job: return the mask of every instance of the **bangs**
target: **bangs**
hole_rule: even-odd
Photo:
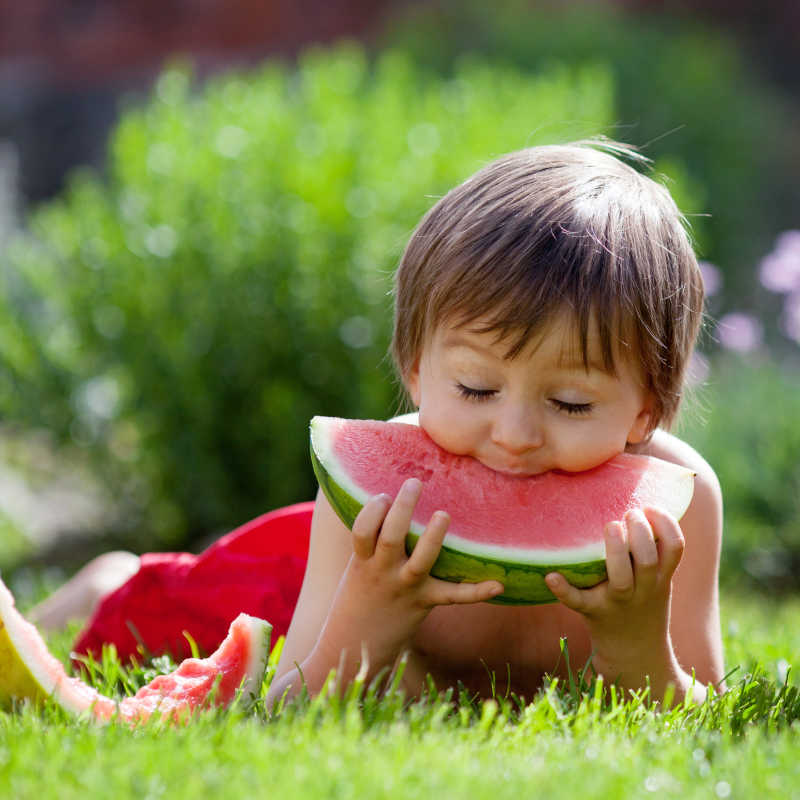
[[[592,236],[594,246],[587,249],[585,237],[562,232],[529,242],[529,226],[524,226],[526,235],[516,238],[521,247],[515,248],[507,239],[514,236],[505,220],[503,232],[495,242],[474,242],[454,255],[462,265],[457,274],[452,270],[431,294],[426,313],[428,331],[443,319],[481,333],[495,333],[497,342],[507,343],[506,358],[512,359],[559,317],[566,314],[570,317],[576,334],[569,355],[582,363],[587,372],[591,365],[616,376],[615,352],[632,345],[636,327],[633,321],[636,315],[626,298],[623,281],[617,273],[617,259]],[[595,339],[600,352],[590,353],[590,342]]]

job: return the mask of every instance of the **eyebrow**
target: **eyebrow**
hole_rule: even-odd
[[[604,375],[615,375],[616,371],[614,367],[610,369],[602,361],[590,356],[586,362],[583,357],[575,348],[563,348],[556,363],[556,367],[561,370],[585,373],[594,371]],[[491,348],[478,341],[474,341],[469,335],[460,330],[455,330],[447,333],[444,339],[444,345],[451,347],[463,347],[496,359],[498,355]],[[476,334],[481,332],[475,330]]]
[[[572,353],[566,354],[562,353],[557,362],[558,367],[566,371],[571,371],[590,372],[595,371],[607,375],[614,375],[616,371],[613,366],[610,368],[605,365],[603,361],[590,357],[585,361],[582,356]]]
[[[451,331],[446,334],[443,341],[444,345],[450,347],[461,347],[485,354],[496,359],[497,354],[488,346],[478,341],[474,341],[461,331]]]

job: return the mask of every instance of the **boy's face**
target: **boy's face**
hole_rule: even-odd
[[[434,332],[405,382],[418,409],[420,424],[437,444],[452,453],[472,456],[496,471],[529,476],[553,469],[579,471],[592,468],[623,451],[627,444],[641,442],[648,433],[652,403],[635,365],[615,354],[616,376],[603,371],[599,339],[590,332],[589,344],[590,369],[585,369],[571,319],[565,315],[550,324],[513,359],[503,358],[509,343],[496,341],[495,333],[478,333],[470,326],[440,325]]]

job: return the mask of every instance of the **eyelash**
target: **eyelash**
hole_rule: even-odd
[[[558,410],[574,416],[584,415],[590,413],[594,407],[594,403],[571,403],[552,398],[551,402]],[[482,389],[475,389],[457,382],[456,387],[460,394],[466,399],[478,402],[484,402],[488,400],[496,394],[496,390]]]
[[[476,389],[468,387],[460,383],[456,384],[457,389],[462,396],[467,399],[480,402],[488,400],[496,393],[495,390],[481,389]]]
[[[550,400],[558,410],[563,411],[570,415],[584,415],[589,413],[593,410],[594,403],[569,403],[553,398]]]

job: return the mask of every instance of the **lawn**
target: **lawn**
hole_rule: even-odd
[[[636,698],[602,704],[593,685],[583,694],[568,687],[548,687],[527,706],[506,701],[456,705],[441,693],[411,705],[394,693],[380,699],[367,691],[339,702],[324,698],[288,707],[272,718],[262,706],[250,712],[208,713],[181,729],[152,724],[133,731],[114,725],[104,728],[67,719],[55,707],[0,714],[0,797],[18,798],[127,797],[197,797],[217,791],[228,797],[250,795],[299,798],[450,797],[488,798],[532,796],[561,797],[759,797],[800,798],[800,762],[797,736],[800,729],[800,700],[790,665],[800,663],[800,598],[772,602],[760,597],[738,597],[728,590],[723,595],[723,627],[728,667],[733,671],[728,695],[701,708],[657,714]],[[52,642],[55,652],[67,655],[64,638]]]

